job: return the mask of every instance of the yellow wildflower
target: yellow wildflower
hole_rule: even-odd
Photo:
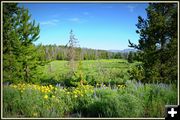
[[[46,95],[45,94],[44,99],[48,99],[48,95]]]
[[[50,89],[51,89],[55,88],[51,85],[49,85]]]
[[[41,92],[45,92],[43,88],[41,91]]]
[[[17,88],[17,86],[15,85],[12,87]]]
[[[37,115],[37,113],[32,113],[34,114],[32,115],[36,117]]]
[[[53,96],[52,94],[52,98],[55,98],[54,94]]]
[[[51,92],[48,88],[47,92]]]

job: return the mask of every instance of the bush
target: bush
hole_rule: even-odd
[[[138,65],[131,67],[129,71],[128,69],[128,72],[130,76],[130,80],[143,81],[145,77],[144,73],[144,69],[143,69],[142,65],[138,64]]]
[[[82,114],[86,113],[86,110],[89,104],[91,104],[93,101],[93,94],[94,90],[93,86],[85,85],[81,85],[83,86],[79,86],[71,91],[73,106],[74,109],[73,112],[78,113],[82,113]]]

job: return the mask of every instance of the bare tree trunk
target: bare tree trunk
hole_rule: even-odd
[[[68,43],[69,44],[68,51],[68,55],[69,65],[71,69],[72,72],[74,72],[76,67],[75,60],[76,53],[75,50],[76,45],[77,41],[76,40],[78,39],[74,38],[73,32],[71,29],[70,34],[70,39]]]

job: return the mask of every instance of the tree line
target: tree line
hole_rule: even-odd
[[[86,48],[75,47],[75,54],[76,52],[75,60],[89,60],[106,59],[128,59],[128,57],[129,53],[127,52],[121,53],[123,52],[112,52],[105,50],[98,50],[94,49]],[[39,59],[43,61],[62,60],[69,60],[68,55],[68,50],[69,48],[63,45],[41,45],[43,44],[35,46],[38,48],[37,52],[39,55]]]

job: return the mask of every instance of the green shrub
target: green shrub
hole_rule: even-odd
[[[143,81],[145,77],[144,69],[143,68],[141,64],[137,64],[136,66],[132,66],[128,71],[128,72],[130,76],[130,80]]]
[[[94,90],[93,86],[87,85],[80,86],[82,85],[79,86],[71,91],[73,106],[74,110],[73,108],[73,112],[78,113],[82,113],[82,114],[86,113],[86,110],[90,103],[91,104],[93,101],[93,96]]]

